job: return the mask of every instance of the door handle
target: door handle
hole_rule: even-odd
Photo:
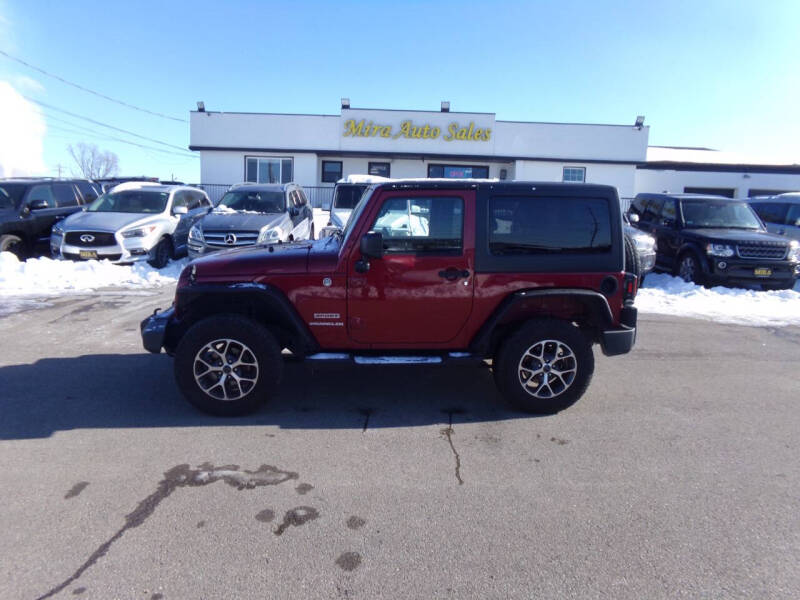
[[[467,278],[470,274],[469,270],[461,270],[452,267],[445,270],[439,271],[438,275],[443,278],[449,281],[455,281],[461,278]]]

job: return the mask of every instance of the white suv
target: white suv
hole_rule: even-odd
[[[107,259],[116,263],[128,263],[146,260],[154,267],[161,268],[166,265],[169,259],[186,253],[188,234],[193,224],[205,215],[211,208],[211,203],[205,192],[193,187],[140,182],[132,182],[119,185],[97,199],[82,212],[75,213],[53,226],[50,240],[51,252],[54,257],[74,260]]]

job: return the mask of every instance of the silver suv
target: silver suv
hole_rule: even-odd
[[[768,231],[800,241],[800,192],[786,193],[770,197],[752,198],[747,201],[766,225]]]
[[[51,254],[56,258],[79,260],[106,259],[116,263],[129,263],[147,260],[153,267],[160,268],[166,265],[169,259],[186,253],[189,229],[211,209],[211,202],[204,191],[192,187],[140,182],[131,182],[119,185],[97,199],[82,212],[75,213],[53,226],[50,239]]]
[[[188,245],[189,257],[195,258],[215,251],[259,244],[282,243],[315,238],[312,210],[301,186],[295,183],[273,184],[243,183],[232,186],[225,194],[213,211],[201,219],[190,231]]]

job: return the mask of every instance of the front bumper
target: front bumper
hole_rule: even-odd
[[[149,260],[153,245],[142,241],[148,238],[140,238],[107,246],[79,246],[65,243],[63,236],[52,234],[50,241],[51,256],[56,259],[79,260],[93,260],[94,256],[81,255],[81,252],[96,252],[96,260],[107,260],[117,264],[126,264]]]
[[[735,258],[708,257],[706,276],[709,284],[717,283],[725,285],[780,284],[787,284],[797,279],[800,275],[800,264],[794,262]],[[756,269],[770,269],[770,275],[756,275]]]
[[[156,311],[149,317],[143,320],[140,324],[140,332],[144,349],[149,352],[159,354],[166,341],[169,327],[174,318],[174,307],[171,307],[166,310],[161,312]]]
[[[618,328],[602,331],[600,335],[600,344],[604,355],[609,356],[613,356],[628,353],[633,348],[636,338],[636,325],[638,316],[638,312],[636,308],[632,306],[626,306],[621,310],[620,317],[620,327]]]

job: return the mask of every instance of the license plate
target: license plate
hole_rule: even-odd
[[[94,251],[82,250],[78,252],[81,259],[96,259],[98,258],[97,251]]]
[[[758,277],[770,277],[772,274],[772,269],[770,268],[755,268],[754,271],[754,275]]]

